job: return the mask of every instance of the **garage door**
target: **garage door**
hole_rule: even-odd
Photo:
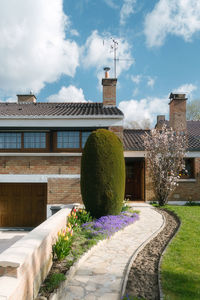
[[[34,227],[38,225],[46,219],[46,214],[47,192],[47,184],[31,183],[0,183],[0,227]]]

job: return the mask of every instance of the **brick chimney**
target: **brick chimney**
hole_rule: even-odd
[[[29,94],[21,95],[17,95],[18,99],[18,103],[22,104],[25,103],[36,103],[36,98],[37,100],[36,96],[31,93]]]
[[[157,118],[157,123],[155,127],[158,129],[161,129],[165,122],[165,115],[158,115]]]
[[[171,93],[169,99],[170,99],[170,103],[169,104],[170,108],[169,125],[176,131],[186,131],[187,127],[186,118],[186,103],[187,99],[185,94],[175,94]]]
[[[102,79],[103,91],[103,105],[108,106],[116,106],[116,89],[117,79],[115,78],[109,78],[109,72],[110,68],[106,67],[105,69],[104,67],[105,74],[105,78]]]

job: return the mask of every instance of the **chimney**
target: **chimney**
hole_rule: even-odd
[[[161,129],[165,122],[165,115],[158,115],[157,118],[157,123],[155,127],[158,129]]]
[[[169,107],[170,105],[170,110],[169,123],[170,127],[174,129],[176,131],[186,131],[187,127],[186,120],[186,101],[187,99],[185,94],[175,94],[171,93],[169,98],[170,100]]]
[[[31,91],[30,94],[21,95],[17,95],[18,99],[18,103],[22,104],[25,103],[36,103],[36,99],[37,99],[35,95],[31,94],[33,93]]]
[[[116,89],[117,79],[115,78],[109,78],[109,72],[110,68],[106,67],[104,68],[105,74],[105,78],[102,79],[103,91],[103,105],[106,106],[116,106]]]

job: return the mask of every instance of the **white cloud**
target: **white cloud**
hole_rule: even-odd
[[[116,4],[115,0],[104,0],[105,3],[110,7],[114,9],[118,9],[119,6]]]
[[[65,87],[63,86],[58,93],[59,94],[55,94],[48,97],[47,100],[50,102],[87,102],[87,100],[86,100],[82,89],[80,87],[79,89],[72,85]]]
[[[124,114],[124,127],[127,128],[144,128],[149,123],[151,127],[155,125],[157,115],[164,114],[168,114],[168,104],[169,102],[168,97],[159,98],[153,97],[149,97],[143,99],[137,100],[133,99],[128,101],[123,101],[119,103],[119,108]]]
[[[124,2],[121,9],[120,14],[120,24],[123,25],[125,24],[127,19],[130,15],[134,13],[134,7],[136,3],[137,0],[124,0]]]
[[[75,29],[71,29],[70,32],[71,35],[74,36],[79,36],[79,32]]]
[[[153,88],[155,83],[155,79],[149,76],[147,81],[147,85],[152,88]]]
[[[143,75],[134,75],[136,76],[131,76],[131,80],[136,84],[139,84],[141,82],[142,76]]]
[[[174,93],[186,94],[187,97],[192,97],[192,93],[196,90],[197,90],[197,86],[193,84],[186,84],[182,85],[179,87],[173,90],[173,94]]]
[[[73,41],[65,39],[65,30],[69,29],[70,23],[69,18],[63,13],[63,4],[62,0],[36,0],[32,1],[22,0],[10,0],[8,1],[1,1],[0,6],[0,35],[1,39],[0,48],[0,89],[8,92],[24,92],[32,90],[36,93],[40,91],[46,83],[51,83],[58,79],[61,74],[65,74],[73,77],[79,64],[79,50],[77,44]]]
[[[114,76],[113,75],[113,57],[114,59],[113,53],[111,50],[112,41],[109,33],[103,36],[98,33],[98,31],[93,31],[91,35],[88,38],[85,45],[82,49],[82,60],[84,68],[90,68],[92,67],[96,69],[97,76],[100,80],[104,76],[103,67],[107,66],[111,67],[110,77]],[[117,57],[124,59],[117,61],[117,77],[124,71],[129,69],[134,62],[131,55],[131,47],[125,39],[121,38],[116,38],[118,44]]]
[[[146,36],[147,41],[147,45],[150,47],[163,45],[167,35],[171,34],[183,37],[185,41],[191,41],[192,36],[197,32],[200,31],[200,0],[159,0],[152,11],[146,15],[144,32]]]

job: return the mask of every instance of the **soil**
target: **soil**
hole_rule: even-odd
[[[180,222],[177,216],[171,212],[164,210],[159,210],[159,212],[164,215],[166,220],[166,224],[163,230],[141,250],[134,261],[130,271],[127,283],[125,295],[133,296],[140,299],[151,300],[159,300],[160,298],[159,294],[158,275],[158,269],[160,257],[166,246],[179,228]]]

